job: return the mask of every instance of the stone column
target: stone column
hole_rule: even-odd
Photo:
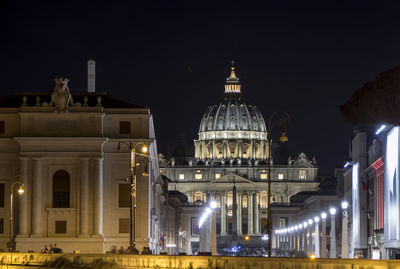
[[[90,158],[88,157],[81,157],[80,160],[80,176],[81,190],[80,197],[81,201],[80,206],[81,204],[80,211],[80,236],[88,236],[89,234],[89,162]]]
[[[192,255],[191,238],[191,228],[192,230],[191,223],[191,218],[190,216],[186,216],[187,220],[187,235],[186,233],[187,239],[186,237],[187,241],[187,255]]]
[[[320,258],[320,252],[319,235],[319,222],[315,222],[315,256],[316,258]]]
[[[260,233],[260,226],[259,209],[259,193],[256,193],[255,200],[255,234],[259,235]]]
[[[301,249],[305,254],[306,252],[306,243],[305,245],[306,231],[307,231],[306,228],[303,228],[301,234]]]
[[[331,215],[331,231],[330,248],[330,258],[336,258],[336,239],[335,222],[335,216],[333,215]]]
[[[42,158],[38,157],[32,157],[33,163],[32,186],[33,187],[32,207],[32,237],[40,237],[42,234],[42,215],[43,209],[42,202],[43,198],[42,189],[43,189],[42,182]]]
[[[342,258],[349,258],[348,243],[348,216],[347,211],[348,210],[344,209],[342,215],[342,245],[341,250]]]
[[[242,235],[242,191],[238,191],[238,198],[237,215],[237,231],[238,235]]]
[[[93,234],[97,236],[103,236],[102,224],[103,220],[103,158],[101,157],[97,157],[93,160],[95,160],[94,171],[94,187],[93,196],[94,204],[93,217],[94,217],[93,224],[94,222],[93,230]]]
[[[225,197],[225,193],[222,193],[221,196],[221,235],[226,235],[226,214]]]
[[[238,140],[238,158],[241,159],[242,157],[242,140]]]
[[[247,192],[248,200],[248,233],[249,235],[253,235],[253,225],[254,227],[253,220],[253,202],[254,204],[253,197],[254,193],[253,191],[249,191]]]
[[[327,258],[327,253],[326,248],[327,250],[326,239],[326,219],[322,219],[322,227],[321,231],[322,235],[321,244],[321,250],[320,257],[323,258]]]
[[[19,235],[22,237],[27,237],[28,235],[28,220],[30,215],[29,206],[30,187],[28,177],[28,162],[29,158],[27,157],[19,157],[20,162],[19,165],[20,174],[23,178],[24,188],[24,194],[18,198],[20,198],[19,220]]]

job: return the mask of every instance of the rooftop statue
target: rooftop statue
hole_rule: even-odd
[[[54,80],[56,83],[56,85],[53,92],[51,97],[51,101],[49,105],[51,106],[55,105],[56,109],[56,112],[60,113],[61,112],[67,112],[68,110],[68,106],[71,101],[72,98],[69,89],[68,85],[69,79],[65,78],[65,79],[61,78],[57,79],[56,77]]]

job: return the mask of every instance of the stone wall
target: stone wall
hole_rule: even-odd
[[[273,258],[251,257],[229,257],[207,256],[167,256],[145,255],[123,255],[109,254],[105,255],[93,254],[48,254],[26,253],[0,253],[0,269],[12,260],[14,265],[20,265],[29,264],[29,268],[33,268],[46,262],[54,260],[62,256],[72,261],[77,258],[84,262],[89,263],[96,259],[101,258],[104,260],[116,262],[120,268],[174,268],[178,269],[189,268],[197,269],[204,268],[221,268],[228,269],[239,268],[276,269],[347,269],[351,269],[355,268],[360,269],[382,269],[386,268],[393,269],[400,269],[400,261],[388,260],[366,260],[344,259],[317,259],[313,260],[304,258]]]

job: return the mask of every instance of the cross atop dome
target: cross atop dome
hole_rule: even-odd
[[[239,78],[236,76],[235,71],[234,61],[231,61],[231,71],[230,76],[226,79],[225,90],[225,94],[240,94],[241,92],[241,86],[239,82]]]

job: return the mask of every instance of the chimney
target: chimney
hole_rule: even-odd
[[[89,60],[88,63],[88,87],[87,85],[88,92],[95,92],[95,61],[91,60]]]

